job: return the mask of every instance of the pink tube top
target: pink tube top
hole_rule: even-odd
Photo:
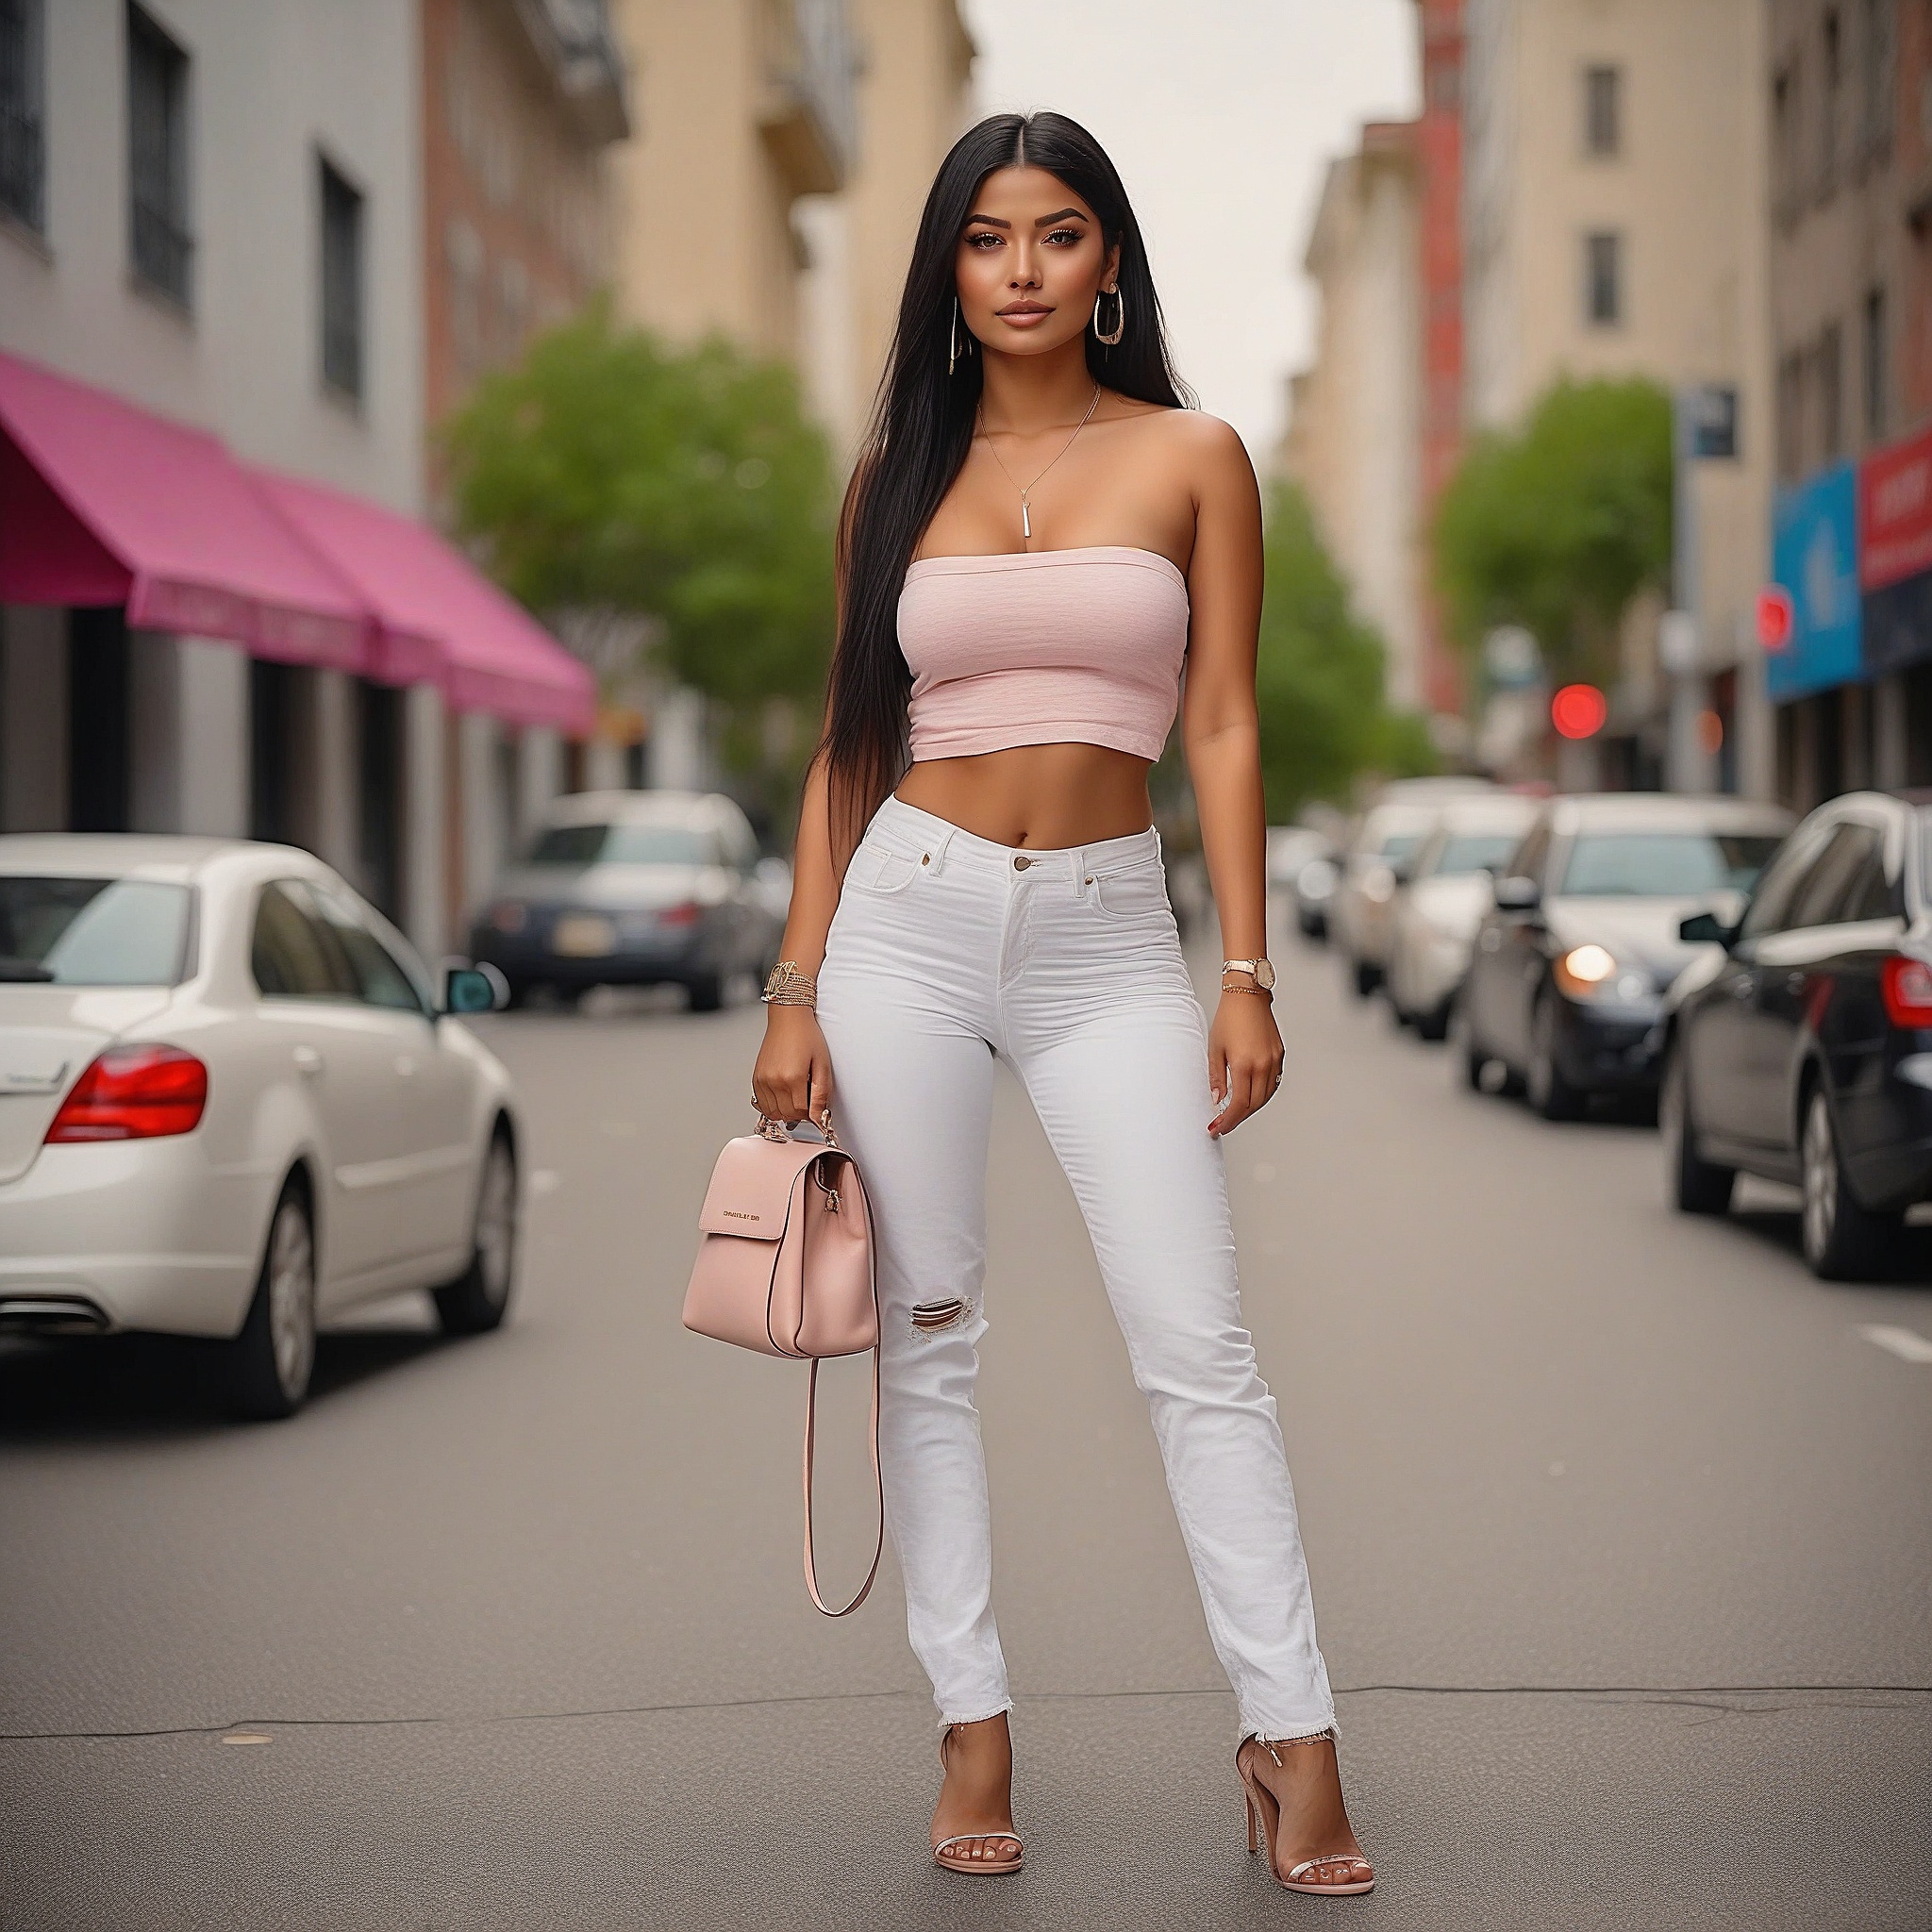
[[[914,561],[908,571],[898,607],[899,643],[914,677],[909,698],[910,752],[914,761],[991,752],[1021,745],[1073,741],[1101,745],[1158,760],[1176,713],[1191,611],[1185,579],[1172,561],[1147,549],[1098,546],[1017,554],[940,557]]]

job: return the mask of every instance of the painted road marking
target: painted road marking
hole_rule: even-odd
[[[1858,1332],[1863,1339],[1903,1360],[1916,1364],[1932,1364],[1932,1341],[1907,1328],[1896,1324],[1860,1324]]]

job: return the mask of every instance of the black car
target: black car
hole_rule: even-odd
[[[1833,800],[1805,820],[1766,871],[1739,924],[1727,928],[1707,916],[1684,923],[1688,938],[1720,941],[1724,949],[1674,988],[1660,1029],[1668,1054],[1661,1113],[1668,1187],[1674,1205],[1686,1213],[1725,1212],[1738,1171],[1801,1185],[1803,1253],[1824,1278],[1857,1279],[1882,1271],[1906,1208],[1932,1191],[1932,797],[1857,793]]]
[[[1594,1093],[1653,1094],[1658,1078],[1658,1021],[1665,992],[1698,950],[1679,931],[1685,917],[1718,904],[1733,917],[1791,822],[1780,808],[1728,797],[1621,793],[1561,797],[1547,803],[1492,887],[1493,906],[1478,926],[1469,972],[1450,1018],[1459,1076],[1476,1088],[1490,1060],[1500,1060],[1546,1119],[1578,1118]]]
[[[781,860],[760,859],[757,840],[741,808],[724,795],[645,791],[581,793],[555,801],[525,860],[507,874],[473,925],[472,957],[498,968],[508,984],[511,1005],[522,1005],[533,988],[545,985],[568,1001],[596,985],[682,984],[693,1010],[715,1010],[734,975],[766,974],[781,944],[790,873]]]

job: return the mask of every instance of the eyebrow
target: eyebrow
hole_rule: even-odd
[[[1093,219],[1084,210],[1074,207],[1069,207],[1037,219],[1034,225],[1037,228],[1045,227],[1071,217],[1085,221]],[[1013,225],[1005,219],[978,213],[968,216],[968,225],[981,224],[1009,230]]]

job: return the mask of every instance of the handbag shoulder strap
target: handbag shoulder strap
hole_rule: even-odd
[[[866,1577],[856,1594],[842,1608],[831,1608],[824,1600],[816,1579],[813,1531],[813,1479],[816,1383],[820,1361],[811,1359],[803,1442],[803,1474],[805,1524],[804,1572],[808,1592],[815,1607],[828,1617],[839,1618],[850,1614],[865,1601],[874,1581],[882,1557],[885,1524],[879,1444],[880,1349],[875,1344],[873,1355],[869,1447],[878,1509],[878,1525],[874,1555]]]

